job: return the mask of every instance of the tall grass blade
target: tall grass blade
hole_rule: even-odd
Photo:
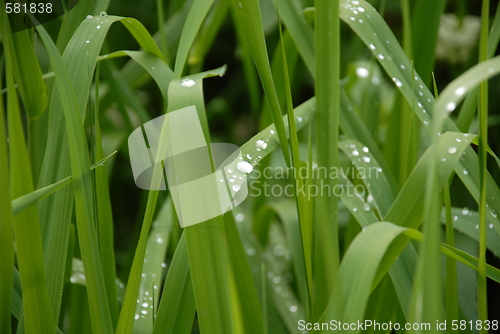
[[[38,26],[37,30],[47,49],[56,77],[56,84],[60,94],[67,130],[71,160],[71,164],[75,187],[75,193],[76,213],[80,247],[85,268],[92,326],[94,333],[108,333],[112,331],[111,317],[105,288],[94,221],[94,212],[90,196],[93,192],[90,180],[90,163],[84,130],[82,125],[78,102],[76,97],[68,74],[58,50],[43,27]]]
[[[13,228],[16,247],[16,252],[23,293],[23,322],[19,326],[25,328],[27,333],[35,333],[39,331],[55,333],[55,327],[54,317],[51,311],[45,280],[45,272],[43,264],[43,255],[40,229],[35,206],[14,218],[13,223]],[[7,106],[10,161],[10,192],[12,197],[17,197],[29,192],[33,191],[33,186],[31,173],[21,120],[20,110],[15,90],[10,57],[7,57],[7,71],[6,75],[7,87]],[[10,38],[7,34],[3,38]]]
[[[339,0],[317,0],[315,16],[315,57],[316,61],[315,92],[317,108],[316,120],[316,150],[318,169],[325,169],[329,171],[338,167],[338,146],[340,103],[340,37]],[[314,229],[314,298],[314,314],[319,315],[324,311],[328,302],[328,298],[332,290],[339,261],[338,220],[337,198],[328,194],[321,194],[315,198]],[[318,187],[323,190],[324,184],[332,192],[338,180],[322,175],[316,180]]]

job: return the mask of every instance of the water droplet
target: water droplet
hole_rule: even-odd
[[[369,194],[367,197],[367,201],[368,203],[372,203],[374,200],[372,194]]]
[[[369,48],[373,50],[377,49],[376,48],[374,44],[369,44]]]
[[[469,209],[465,207],[465,208],[462,209],[462,215],[466,215],[465,216],[470,214],[470,210]]]
[[[140,318],[139,314],[135,314],[134,319],[137,320]]]
[[[475,225],[475,229],[479,229],[479,225]]]
[[[93,16],[92,15],[88,15],[87,14],[86,19],[89,20],[93,19]]]
[[[491,222],[489,225],[490,230],[491,229],[493,228],[493,224]]]
[[[363,152],[368,153],[369,151],[370,150],[366,147],[364,147],[362,148]]]
[[[141,310],[141,312],[144,316],[145,315],[147,314],[147,310]]]
[[[363,159],[364,162],[369,163],[371,161],[370,157],[366,156],[364,156]]]
[[[95,28],[100,29],[102,27],[99,25]]]
[[[464,168],[463,171],[464,174],[467,175],[468,175],[469,172],[467,168]]]
[[[87,45],[89,42],[90,44],[90,40],[86,40]]]
[[[355,18],[354,17],[350,17],[351,22],[352,21],[355,21]]]
[[[358,77],[365,78],[369,76],[369,72],[366,68],[360,67],[359,66],[356,70],[356,73]]]
[[[242,172],[240,173],[245,173],[247,174],[251,172],[252,172],[253,168],[251,164],[246,161],[240,161],[239,163],[238,161],[237,167],[238,171]]]
[[[233,170],[231,169],[227,169],[228,174],[229,173],[233,173]]]
[[[457,152],[457,148],[455,147],[451,147],[448,149],[448,153],[451,154],[455,154]]]
[[[464,86],[462,86],[460,87],[455,90],[455,94],[457,97],[461,97],[466,91],[466,87]]]
[[[302,123],[303,118],[299,116],[298,115],[295,119],[296,121],[300,123],[301,121]]]
[[[146,302],[145,302],[141,304],[143,308],[144,307],[145,308],[149,306],[150,305]]]
[[[495,218],[497,218],[497,214],[496,210],[492,210],[491,213],[491,215]]]
[[[277,284],[281,282],[281,278],[279,276],[275,276],[273,279],[273,281],[276,285]]]
[[[381,60],[385,59],[385,56],[382,54],[378,54],[378,58]]]
[[[356,207],[352,209],[353,212],[357,212],[358,211],[358,207],[357,209]]]
[[[274,130],[270,130],[270,134],[275,134],[275,131]]]
[[[358,7],[358,11],[361,12],[365,12],[365,9],[362,7]]]
[[[372,77],[372,84],[376,85],[376,86],[380,84],[380,79],[377,77]]]
[[[453,221],[458,221],[458,216],[453,216]]]
[[[353,150],[352,155],[354,156],[358,156],[359,155],[359,151],[355,150]]]
[[[367,227],[365,225],[363,228],[362,226],[362,231],[366,231]]]
[[[242,213],[237,213],[239,214],[236,214],[235,218],[237,222],[241,222],[244,221],[245,217],[246,216]]]
[[[162,268],[166,268],[167,266],[167,264],[165,263],[163,263],[161,264]]]
[[[298,308],[296,305],[292,305],[290,308],[290,311],[293,313],[297,312]]]
[[[160,237],[159,236],[156,240],[158,244],[162,244],[164,241],[164,239]]]
[[[401,69],[406,69],[406,66],[402,64],[400,66]]]
[[[105,11],[101,11],[100,14],[100,16],[106,17],[107,15],[107,13]]]
[[[370,209],[371,209],[369,204],[368,203],[364,203],[363,208],[365,211],[370,211]]]
[[[401,87],[402,86],[402,82],[397,78],[393,78],[392,80],[393,80],[397,87]]]
[[[255,249],[251,248],[248,248],[246,251],[246,253],[249,257],[253,257],[256,253]]]
[[[422,122],[426,125],[430,124],[429,123],[429,121],[427,119]]]
[[[141,277],[145,278],[147,276],[144,272],[143,274],[142,272]]]
[[[452,102],[450,102],[446,105],[446,110],[449,112],[453,112],[451,111],[455,110],[456,106],[456,103]]]
[[[183,79],[180,83],[181,86],[187,88],[188,88],[192,87],[196,85],[196,81],[191,79]]]
[[[265,141],[261,140],[257,140],[255,144],[255,147],[259,149],[266,149],[267,147],[267,143]]]
[[[237,184],[235,184],[232,186],[232,190],[235,192],[238,192],[241,188],[241,186]]]
[[[234,183],[235,180],[231,178],[230,180],[229,178],[229,182]]]

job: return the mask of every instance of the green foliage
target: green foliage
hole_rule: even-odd
[[[0,16],[0,127],[0,333],[21,333],[303,333],[300,323],[355,322],[366,319],[381,322],[406,323],[463,320],[476,324],[476,320],[498,319],[500,233],[499,104],[486,93],[500,86],[495,77],[500,71],[500,57],[494,57],[500,38],[500,10],[493,16],[484,2],[480,45],[468,51],[473,55],[464,65],[436,57],[438,43],[461,43],[443,33],[442,13],[479,15],[474,5],[462,1],[462,7],[445,1],[383,1],[377,12],[378,1],[352,0],[277,0],[107,1],[82,1],[61,19],[14,34],[5,10]],[[130,170],[127,137],[135,129],[156,116],[195,105],[206,141],[238,143],[242,156],[254,169],[247,175],[249,196],[241,205],[222,216],[182,229],[169,191],[143,191],[136,187]],[[166,131],[161,131],[158,152],[169,150]],[[159,184],[163,174],[158,164],[152,174],[152,185]],[[327,332],[320,325],[305,332]]]

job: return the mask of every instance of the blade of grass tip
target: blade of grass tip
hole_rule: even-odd
[[[244,34],[253,59],[258,72],[271,113],[272,119],[275,125],[281,147],[287,166],[290,166],[290,155],[287,143],[287,132],[282,117],[282,113],[275,87],[270,65],[266,44],[261,14],[260,5],[258,0],[233,0],[233,4],[238,18],[238,21]],[[262,145],[267,146],[267,143]]]
[[[13,282],[14,252],[12,214],[10,203],[9,167],[7,148],[8,138],[5,132],[5,126],[3,96],[0,93],[0,187],[0,254],[2,254],[0,261],[0,294],[3,298],[0,298],[0,332],[5,333],[11,333],[11,302],[13,294]],[[3,77],[3,62],[0,63],[0,77]]]
[[[292,173],[295,183],[295,189],[296,201],[299,218],[299,224],[301,231],[301,241],[303,250],[303,254],[306,268],[307,289],[306,294],[306,308],[309,318],[312,319],[311,307],[312,285],[313,287],[312,276],[312,230],[310,222],[307,218],[307,204],[305,192],[300,192],[304,185],[304,181],[299,172],[301,169],[301,163],[295,118],[293,110],[293,105],[288,70],[284,40],[281,25],[281,19],[279,15],[279,8],[277,4],[278,12],[278,22],[280,37],[280,44],[282,53],[285,90],[285,109],[288,115],[289,130],[292,158],[292,166],[295,172]]]
[[[17,260],[20,273],[23,297],[24,322],[18,327],[24,327],[28,333],[43,332],[54,333],[56,328],[51,308],[45,281],[45,273],[43,259],[42,241],[36,207],[32,207],[14,219],[13,228],[16,245]],[[6,79],[8,91],[7,98],[8,127],[10,148],[10,194],[15,197],[33,191],[32,179],[27,150],[25,144],[19,106],[16,93],[14,89],[14,80],[11,71],[11,63],[8,55]],[[10,38],[7,34],[2,38]]]
[[[484,81],[480,84],[478,110],[479,126],[479,191],[480,195],[479,200],[479,252],[478,275],[478,314],[479,320],[485,322],[488,318],[487,282],[486,275],[486,261],[487,227],[486,223],[487,205],[487,177],[488,119],[488,82]],[[488,55],[488,46],[489,14],[489,0],[483,0],[482,7],[482,13],[481,32],[479,52],[479,62],[487,61]],[[483,326],[480,330],[480,334],[485,334],[488,332]]]
[[[84,129],[82,125],[78,102],[69,77],[60,54],[50,37],[42,26],[37,26],[37,30],[46,48],[56,75],[56,84],[60,94],[67,130],[67,135],[70,152],[71,164],[75,187],[75,204],[80,248],[85,269],[92,327],[95,333],[112,333],[111,317],[104,282],[97,238],[95,228],[91,194],[93,193],[90,177],[90,164]]]
[[[200,29],[200,32],[189,54],[187,63],[191,68],[191,73],[197,73],[202,71],[203,63],[209,50],[213,43],[221,27],[225,20],[229,7],[229,0],[218,0],[209,12]]]
[[[237,21],[238,19],[235,11],[234,6],[230,6],[232,18],[237,40],[237,42],[241,49],[241,60],[245,77],[252,110],[258,110],[261,98],[260,93],[260,88],[258,76],[254,65],[253,64],[252,56],[248,45],[245,41],[244,34],[241,27]]]
[[[181,77],[186,64],[190,49],[199,30],[214,1],[215,0],[195,0],[190,10],[183,27],[175,62],[174,72],[176,77]]]
[[[340,30],[339,9],[340,5],[338,0],[317,0],[315,15],[315,42],[316,70],[315,93],[317,106],[316,123],[316,142],[318,170],[330,170],[338,167],[338,148],[340,97]],[[314,199],[316,207],[314,229],[314,285],[315,289],[313,314],[319,315],[325,310],[332,290],[339,261],[338,228],[338,198],[330,194],[320,194]],[[320,189],[326,188],[333,192],[338,180],[325,176],[318,175],[317,184]]]
[[[95,208],[97,215],[98,236],[102,268],[112,323],[115,329],[118,319],[118,308],[116,288],[116,276],[113,233],[113,222],[107,172],[105,167],[94,170],[94,187],[95,191],[94,202]],[[99,120],[99,91],[100,67],[98,62],[96,69],[95,78],[95,103],[92,114],[94,121],[93,127],[95,137],[93,143],[93,161],[99,161],[104,157]]]

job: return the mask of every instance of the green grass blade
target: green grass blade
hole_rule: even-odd
[[[350,246],[343,258],[337,274],[336,281],[327,309],[318,322],[328,321],[332,319],[345,323],[357,322],[363,318],[369,295],[372,290],[374,280],[377,273],[378,267],[384,257],[392,242],[406,230],[389,223],[382,222],[371,225],[363,232],[359,234]],[[360,333],[359,328],[346,331],[348,333]]]
[[[479,217],[478,213],[467,208],[451,208],[451,218],[454,229],[466,235],[476,242],[479,242]],[[487,247],[497,258],[500,254],[500,235],[495,232],[493,224],[491,222],[488,224],[487,243]],[[442,223],[446,221],[445,212],[443,212],[441,216]],[[449,244],[450,246],[454,245]]]
[[[172,227],[173,202],[168,198],[164,203],[155,221],[153,222],[146,248],[143,268],[141,276],[141,282],[136,310],[133,333],[152,333],[158,307],[160,292],[159,288],[161,285],[163,267],[167,266],[164,262]]]
[[[55,45],[42,27],[38,25],[37,30],[47,49],[56,77],[56,82],[60,95],[67,129],[71,160],[71,164],[75,187],[76,216],[79,235],[79,241],[87,279],[87,287],[91,312],[92,327],[95,333],[109,333],[112,329],[110,312],[106,294],[94,222],[94,212],[90,196],[93,192],[90,181],[90,163],[84,130],[82,125],[78,102],[72,87],[71,82],[61,57]]]
[[[35,333],[39,331],[50,333],[55,332],[55,325],[45,282],[45,273],[43,262],[42,242],[36,207],[32,207],[14,219],[13,228],[16,245],[17,262],[19,269],[23,294],[24,326],[27,333]],[[20,111],[16,93],[14,89],[14,80],[11,70],[10,56],[7,60],[7,97],[8,126],[10,149],[10,192],[12,197],[17,197],[29,192],[33,191],[33,186],[28,155],[24,138],[24,132],[22,127]],[[7,34],[3,38],[9,38]]]
[[[299,223],[301,231],[300,235],[303,252],[307,283],[306,296],[306,307],[309,317],[312,313],[311,304],[311,299],[313,295],[313,272],[312,259],[313,249],[312,245],[313,239],[313,230],[311,227],[309,213],[312,212],[312,203],[307,201],[306,194],[299,191],[304,188],[304,178],[298,173],[293,173],[293,177],[295,182],[295,193],[299,218]],[[293,109],[293,104],[292,100],[289,73],[285,48],[284,40],[281,28],[281,21],[278,17],[281,49],[283,61],[284,86],[285,94],[285,109],[288,115],[289,129],[289,135],[291,147],[292,165],[295,171],[300,171],[302,165],[300,156],[295,117]]]
[[[90,92],[91,77],[94,72],[100,50],[111,24],[120,21],[130,31],[144,51],[152,53],[160,57],[162,56],[154,41],[145,28],[135,19],[104,15],[85,19],[80,25],[71,39],[62,58],[66,68],[72,69],[68,74],[75,93],[78,107],[83,121]],[[60,294],[63,284],[63,278],[69,234],[69,226],[68,222],[71,218],[72,206],[72,186],[58,190],[54,195],[40,202],[39,214],[41,219],[42,234],[44,238],[45,263],[47,272],[49,293],[54,314],[59,315],[60,305]],[[70,167],[70,159],[66,137],[65,127],[61,125],[64,115],[58,90],[54,89],[52,94],[49,115],[47,144],[39,182],[39,188],[48,186],[65,178],[71,174]]]
[[[382,217],[386,215],[390,208],[394,200],[394,196],[390,185],[383,170],[378,163],[367,147],[355,140],[348,139],[339,142],[339,148],[343,150],[348,156],[359,173],[363,173],[363,180],[373,198],[373,201]]]
[[[486,268],[487,228],[486,221],[488,204],[487,203],[487,178],[488,122],[488,81],[483,81],[480,85],[478,107],[479,129],[479,144],[478,148],[479,164],[479,238],[479,249],[478,282],[477,286],[478,294],[478,314],[479,320],[484,321],[488,320],[488,305]],[[479,54],[479,62],[485,61],[488,57],[488,39],[490,7],[490,2],[485,0],[482,5],[481,33],[480,37]],[[479,332],[482,334],[489,332],[483,328]]]
[[[262,83],[266,98],[270,108],[272,119],[275,125],[282,151],[288,166],[290,166],[290,154],[286,139],[287,133],[285,126],[282,119],[282,114],[271,71],[265,40],[259,2],[256,0],[233,0],[239,23],[244,34]]]
[[[95,192],[94,197],[95,201],[94,203],[98,228],[98,237],[104,280],[113,328],[115,328],[118,320],[118,308],[116,282],[116,267],[114,249],[113,218],[111,208],[111,203],[109,191],[109,186],[107,173],[105,168],[99,168],[94,171],[94,186]],[[94,122],[93,127],[94,133],[93,152],[93,160],[97,161],[104,158],[103,147],[99,122],[99,91],[100,67],[97,66],[95,84],[95,104],[92,109],[91,118]]]
[[[12,212],[13,216],[17,215],[27,208],[33,205],[42,199],[52,194],[63,187],[64,187],[72,182],[72,176],[70,176],[53,184],[45,187],[41,188],[12,200],[11,203]],[[116,153],[116,151],[111,154],[105,158],[92,165],[90,169],[93,170],[97,168],[102,166],[108,159]]]
[[[176,249],[169,269],[167,275],[154,326],[153,334],[167,333],[170,334],[187,334],[191,333],[196,309],[195,305],[193,289],[189,271],[188,259],[185,234],[183,234]]]
[[[227,250],[229,257],[231,273],[233,277],[237,297],[232,297],[238,300],[234,303],[240,308],[241,315],[241,326],[245,333],[255,333],[262,332],[265,325],[262,315],[262,311],[258,295],[246,254],[239,235],[233,215],[230,213],[224,216],[224,221],[227,238]]]
[[[340,34],[339,1],[323,0],[318,0],[314,2],[316,6],[315,19],[315,57],[316,61],[315,92],[317,108],[316,120],[316,150],[318,169],[330,170],[338,167],[338,147],[340,100]],[[325,194],[315,197],[314,252],[314,285],[315,289],[313,314],[320,315],[327,306],[329,296],[332,290],[339,261],[338,228],[338,201],[336,197]],[[322,190],[324,184],[330,190],[334,189],[338,180],[322,175],[315,181]]]
[[[437,190],[441,189],[444,185],[445,181],[449,178],[453,170],[460,159],[461,155],[468,146],[473,138],[473,136],[467,134],[447,132],[440,137],[423,156],[417,164],[401,191],[396,198],[388,213],[383,219],[389,221],[409,227],[415,228],[422,222],[424,215],[423,211],[425,190],[421,186],[426,180],[428,167],[434,158],[431,149],[435,149],[437,153],[435,159],[438,164],[437,168],[439,177],[437,181]]]
[[[301,56],[310,73],[315,73],[314,42],[314,32],[311,26],[307,23],[300,7],[299,1],[294,0],[290,1],[284,0],[277,0],[276,2],[280,17],[293,38],[297,49]]]
[[[181,35],[176,57],[174,71],[175,69],[175,76],[178,77],[182,76],[184,68],[186,64],[190,49],[198,32],[214,1],[215,0],[194,0],[194,1],[187,17]]]

